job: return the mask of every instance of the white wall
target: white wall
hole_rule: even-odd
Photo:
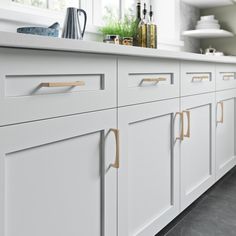
[[[178,50],[178,52],[183,45],[183,43],[180,39],[180,26],[181,24],[180,19],[181,21],[180,14],[180,0],[152,0],[151,3],[152,3],[155,15],[155,20],[158,27],[158,36],[159,48],[162,49]]]
[[[186,30],[190,30],[195,29],[196,24],[200,17],[200,10],[197,8],[181,2],[180,9],[181,9],[180,20],[181,23],[180,28],[180,32],[182,32]],[[200,41],[201,40],[192,38],[181,36],[181,38],[184,42],[184,45],[181,50],[183,51],[194,52],[199,53],[200,51]]]

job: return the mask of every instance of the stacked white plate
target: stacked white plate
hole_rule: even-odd
[[[210,15],[208,16],[202,16],[200,20],[201,21],[198,21],[196,26],[196,30],[207,29],[220,29],[220,25],[218,20],[216,20],[214,15]]]

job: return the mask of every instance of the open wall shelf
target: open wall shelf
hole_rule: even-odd
[[[219,29],[203,29],[201,30],[194,30],[184,31],[183,34],[185,36],[196,38],[218,38],[229,37],[233,37],[234,35],[234,34],[228,31]]]

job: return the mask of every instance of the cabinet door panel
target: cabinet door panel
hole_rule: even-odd
[[[236,90],[228,90],[230,91],[218,92],[216,96],[217,105],[216,136],[216,171],[217,179],[221,178],[224,174],[228,172],[234,166],[236,162],[235,151],[235,106]]]
[[[109,132],[109,128],[116,128],[116,111],[105,111],[83,115],[6,127],[0,129],[1,157],[0,161],[2,182],[1,189],[2,197],[1,208],[2,220],[0,224],[4,226],[0,235],[7,236],[66,236],[75,236],[79,235],[92,236],[116,236],[116,185],[117,171],[113,168],[108,169],[109,165],[114,161],[115,151],[114,137]]]
[[[179,101],[178,99],[168,101],[123,108],[119,109],[119,126],[121,134],[121,164],[119,172],[119,235],[126,236],[142,236],[154,235],[177,215],[179,210],[179,195],[178,188],[179,180],[178,176],[179,142],[174,143],[174,129],[173,125],[175,114],[179,109]]]
[[[181,106],[183,111],[188,111],[190,114],[190,118],[188,122],[185,116],[184,123],[184,132],[187,133],[187,124],[189,125],[190,137],[185,137],[181,144],[181,210],[185,208],[195,200],[211,186],[214,182],[215,176],[214,177],[215,159],[215,142],[214,121],[215,113],[214,104],[215,94],[205,94],[207,95],[202,95],[191,97],[181,99]]]

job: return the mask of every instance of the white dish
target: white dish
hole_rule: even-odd
[[[196,26],[196,29],[220,29],[220,28],[219,24],[218,26]]]
[[[206,20],[204,21],[200,20],[196,23],[200,24],[211,23],[216,24],[214,23],[218,24],[220,22],[217,20]]]
[[[201,20],[214,20],[215,18],[215,16],[213,15],[209,15],[207,16],[201,16]]]
[[[212,25],[208,24],[210,25],[196,25],[196,28],[203,29],[220,29],[220,25]]]
[[[218,24],[209,23],[203,24],[199,24],[198,22],[197,26],[221,26]]]

